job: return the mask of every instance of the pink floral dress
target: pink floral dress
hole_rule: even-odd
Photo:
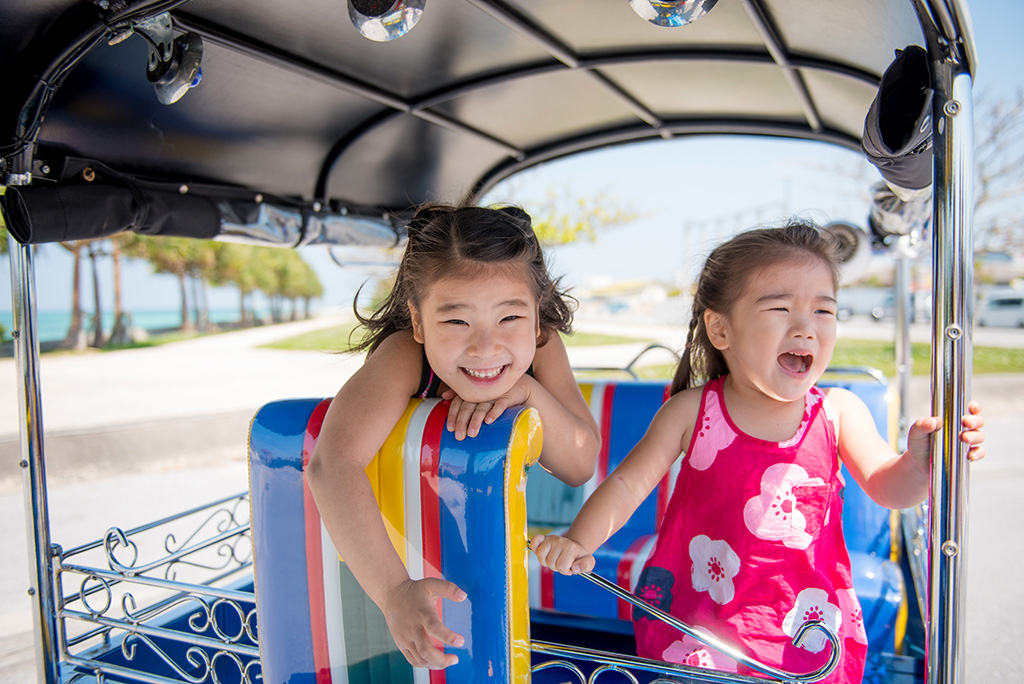
[[[862,680],[867,642],[861,609],[855,593],[841,523],[843,483],[834,428],[823,392],[813,387],[805,398],[805,415],[794,437],[783,443],[766,442],[741,432],[726,412],[722,391],[724,377],[705,386],[697,426],[681,467],[655,549],[637,583],[636,594],[700,631],[709,633],[738,648],[760,662],[798,674],[813,671],[828,661],[829,642],[818,630],[811,631],[800,648],[791,644],[793,636],[805,620],[822,619],[841,639],[843,660],[825,683],[856,683]],[[729,658],[634,608],[638,655],[649,658],[757,675]]]

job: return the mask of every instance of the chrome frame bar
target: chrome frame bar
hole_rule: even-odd
[[[965,680],[965,611],[968,492],[969,488],[968,447],[959,441],[960,417],[966,413],[971,383],[973,300],[973,185],[974,181],[972,81],[964,66],[945,56],[933,62],[934,87],[934,172],[933,273],[932,380],[933,414],[942,417],[944,427],[933,439],[930,507],[928,648],[926,658],[928,684],[951,684]]]
[[[59,680],[59,666],[52,558],[45,467],[40,380],[40,361],[36,312],[35,277],[32,247],[20,244],[8,237],[12,285],[12,309],[15,328],[12,332],[16,362],[21,460],[25,498],[25,514],[29,551],[30,595],[33,600],[33,621],[35,635],[35,659],[39,682],[54,684]]]
[[[767,665],[751,658],[733,646],[709,635],[698,632],[675,617],[644,601],[610,581],[592,572],[586,572],[579,575],[634,606],[648,613],[654,618],[663,622],[740,663],[763,674],[784,682],[817,682],[828,676],[838,665],[841,657],[842,649],[837,636],[820,620],[807,621],[799,627],[792,641],[795,646],[800,646],[810,631],[814,629],[820,630],[832,646],[828,661],[818,669],[810,673],[796,674]]]

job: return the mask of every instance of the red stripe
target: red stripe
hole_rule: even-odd
[[[608,473],[611,424],[613,401],[614,393],[616,385],[610,383],[605,385],[602,401],[603,402],[601,416],[601,448],[597,467],[598,483],[604,480]]]
[[[631,591],[632,571],[633,563],[650,535],[643,535],[631,543],[620,559],[616,571],[616,584],[627,591]],[[630,620],[632,615],[631,611],[632,605],[623,600],[617,602],[619,619]]]
[[[542,566],[540,570],[541,594],[541,608],[553,609],[554,605],[553,570]]]
[[[308,589],[314,664],[317,684],[332,684],[326,621],[321,539],[321,519],[305,476],[303,482],[305,538]],[[302,459],[304,473],[320,432],[330,399],[326,399],[316,406],[310,417],[304,438]]]
[[[425,424],[421,445],[420,468],[422,541],[424,562],[424,577],[441,578],[440,502],[439,497],[439,479],[440,443],[447,419],[450,402],[441,402],[432,411]],[[444,670],[430,670],[430,684],[445,684],[446,679]],[[442,602],[439,598],[436,603],[436,610],[443,620]],[[443,649],[442,643],[434,639],[434,645]]]

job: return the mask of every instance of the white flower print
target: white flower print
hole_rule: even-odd
[[[705,535],[698,535],[692,539],[689,545],[689,551],[692,562],[692,587],[699,592],[707,591],[712,600],[721,605],[729,603],[735,597],[735,588],[732,579],[738,574],[741,564],[739,557],[724,540],[712,540]]]
[[[729,426],[725,418],[720,402],[718,393],[709,391],[701,421],[696,428],[699,448],[689,455],[689,465],[699,471],[707,470],[714,462],[719,452],[730,445],[736,439],[736,434]]]
[[[662,655],[664,661],[696,667],[700,667],[732,672],[736,672],[738,668],[736,661],[729,657],[711,648],[700,641],[688,635],[684,635],[680,640],[675,641],[666,648]],[[699,627],[694,627],[694,631],[702,635],[711,636],[709,632]]]
[[[810,393],[805,396],[805,410],[801,422],[792,438],[783,442],[779,443],[780,448],[787,448],[800,442],[804,435],[808,426],[812,408],[819,402],[819,398],[817,394]]]
[[[844,621],[848,626],[846,637],[853,638],[856,642],[866,645],[868,642],[865,628],[863,611],[854,589],[837,589],[837,595]]]
[[[821,488],[821,494],[812,494],[807,501],[801,501],[800,505],[810,504],[814,510],[824,512],[825,482],[819,478],[810,478],[805,470],[796,464],[782,464],[769,465],[761,477],[761,492],[747,501],[744,507],[744,521],[749,531],[759,538],[769,541],[781,541],[787,548],[806,549],[812,540],[812,535],[806,532],[807,522],[805,515],[798,507],[796,492],[799,487],[805,493],[809,490]]]
[[[839,607],[828,602],[828,595],[824,590],[813,588],[808,588],[801,591],[797,597],[793,609],[789,611],[783,621],[782,630],[792,638],[804,623],[814,620],[820,620],[838,636],[843,617]],[[826,636],[819,630],[812,630],[805,634],[801,647],[808,651],[815,653],[821,652],[829,642]]]

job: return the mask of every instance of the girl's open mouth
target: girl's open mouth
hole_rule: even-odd
[[[501,376],[508,367],[508,365],[504,365],[498,367],[486,369],[473,369],[461,367],[462,372],[474,380],[480,382],[489,382],[495,380]]]
[[[778,357],[780,365],[786,370],[793,373],[806,373],[809,369],[813,361],[813,355],[796,353],[783,353]]]

